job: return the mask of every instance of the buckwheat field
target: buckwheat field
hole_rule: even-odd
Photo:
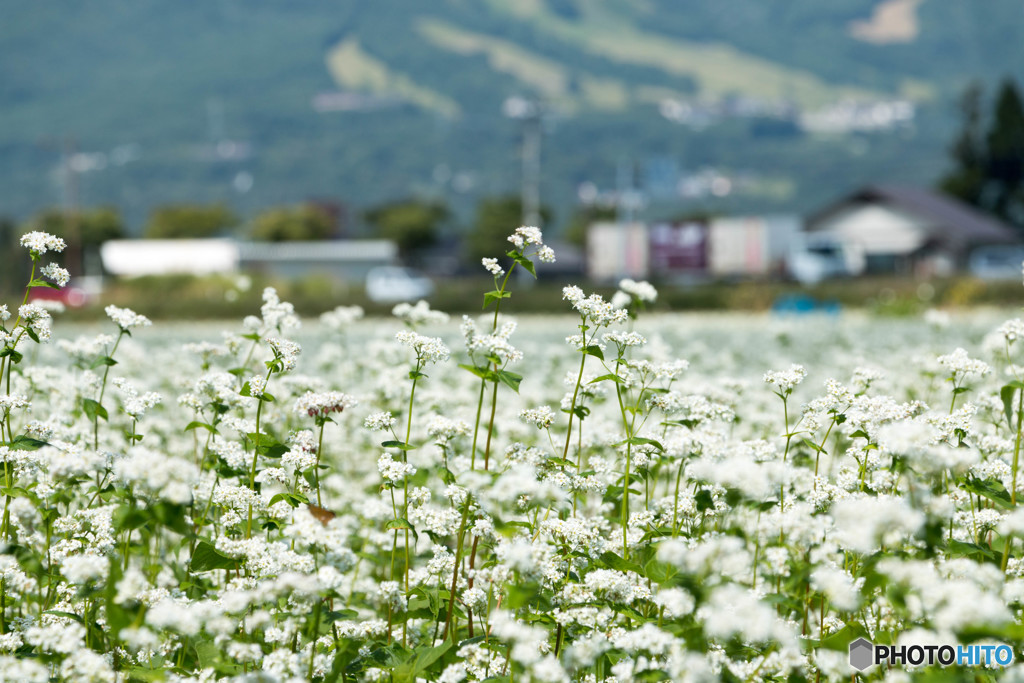
[[[64,325],[39,304],[14,301],[0,307],[0,453],[3,514],[0,532],[0,681],[613,681],[1024,680],[1023,667],[875,667],[861,674],[851,668],[847,648],[859,636],[877,643],[1010,643],[1024,640],[1024,512],[1019,468],[1024,392],[1024,322],[994,313],[933,313],[923,319],[650,315],[645,309],[658,295],[650,284],[623,281],[611,302],[567,285],[564,315],[514,319],[520,273],[555,257],[536,229],[520,228],[510,238],[508,259],[483,261],[495,282],[479,316],[454,319],[423,304],[397,306],[394,320],[363,321],[360,309],[341,307],[304,322],[269,288],[260,312],[235,324],[152,324],[143,314],[111,306],[94,326]],[[21,238],[34,269],[28,288],[65,285],[68,273],[48,260],[64,243],[42,232]]]

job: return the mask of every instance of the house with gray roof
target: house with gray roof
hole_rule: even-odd
[[[947,275],[965,268],[971,253],[975,248],[1021,244],[1021,233],[994,217],[955,199],[927,189],[885,185],[867,187],[830,204],[808,218],[805,231],[817,239],[826,239],[842,247],[847,259],[847,269],[851,274],[884,273],[924,276]]]

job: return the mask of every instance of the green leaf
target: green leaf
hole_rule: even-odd
[[[1024,383],[1017,381],[1013,381],[1002,387],[1000,391],[1000,397],[1002,401],[1009,429],[1013,431],[1012,416],[1014,411],[1012,403],[1015,392],[1020,389],[1024,389]]]
[[[394,440],[389,440],[381,443],[382,448],[393,448],[398,449],[404,451],[411,451],[416,449],[418,447],[400,441]]]
[[[31,494],[29,490],[22,487],[16,487],[0,487],[0,495],[12,498],[21,498],[19,497],[32,498]]]
[[[31,281],[28,285],[29,288],[40,287],[46,287],[51,288],[59,291],[61,287],[55,283],[50,282],[42,279],[36,278]]]
[[[649,445],[654,446],[658,451],[664,452],[664,446],[657,440],[647,438],[634,436],[621,443],[628,443],[634,445]]]
[[[133,681],[160,682],[165,680],[169,670],[165,667],[153,668],[137,666],[133,666],[126,670],[129,675],[128,680]]]
[[[625,572],[634,572],[642,576],[644,575],[643,568],[636,563],[630,562],[610,551],[606,551],[600,555],[600,560],[609,568]]]
[[[847,624],[840,630],[828,636],[814,645],[814,649],[825,649],[843,652],[847,652],[851,642],[861,637],[870,638],[870,634],[859,624],[853,622]]]
[[[385,530],[402,530],[407,529],[412,532],[414,537],[418,542],[418,533],[410,522],[404,518],[397,518],[387,522],[385,526]]]
[[[994,502],[997,506],[1007,509],[1013,508],[1012,498],[1001,482],[994,478],[985,479],[983,480],[975,477],[971,477],[960,484],[960,488],[985,498]]]
[[[598,377],[590,381],[588,384],[592,384],[603,381],[612,381],[619,384],[624,384],[625,382],[622,378],[617,375],[613,373],[609,373]]]
[[[213,545],[206,541],[201,541],[196,547],[191,559],[190,566],[190,571],[195,572],[200,572],[218,569],[226,569],[231,570],[241,568],[241,560],[229,557],[219,552]]]
[[[218,658],[220,650],[212,641],[203,641],[195,644],[194,646],[200,666],[204,669],[213,668]]]
[[[40,339],[37,333],[30,327],[24,327],[25,331],[32,340],[37,343],[40,343]]]
[[[407,520],[403,518],[395,518],[397,519],[389,520],[386,524],[384,529],[388,530],[408,529],[412,530],[413,528],[412,524]]]
[[[117,364],[116,360],[109,356],[101,356],[91,363],[90,368],[94,369],[101,366],[111,367]]]
[[[272,506],[276,503],[282,500],[288,503],[291,507],[296,508],[301,504],[309,504],[309,501],[307,497],[301,494],[295,494],[284,492],[276,494],[272,497],[267,506]]]
[[[415,370],[411,370],[408,374],[409,379],[415,381],[420,379],[424,379],[428,377],[426,374]]]
[[[581,405],[577,405],[571,412],[582,422],[591,412],[589,408]]]
[[[476,366],[467,364],[459,364],[458,367],[463,369],[483,379],[487,379],[490,372],[489,368],[484,368],[482,369]]]
[[[267,435],[254,432],[246,434],[249,440],[253,442],[257,453],[269,458],[278,458],[288,451],[288,447],[282,444],[272,437]]]
[[[16,364],[20,363],[24,356],[19,352],[10,347],[5,347],[0,353],[0,358],[11,356],[12,364]]]
[[[102,405],[93,399],[85,398],[83,401],[83,410],[90,419],[95,421],[98,417],[108,421],[108,412]]]
[[[214,434],[219,434],[218,430],[213,425],[206,423],[198,421],[192,421],[182,430],[186,432],[194,430],[198,428],[203,428]]]
[[[655,583],[661,585],[666,583],[679,574],[679,570],[674,566],[668,563],[662,562],[653,557],[644,567],[643,575]],[[671,533],[671,529],[666,529],[666,534]]]
[[[498,370],[497,373],[498,380],[512,389],[517,393],[519,392],[519,386],[523,378],[521,375],[505,370]]]
[[[192,534],[192,528],[186,520],[186,509],[184,505],[162,501],[150,507],[153,517],[163,525],[181,535],[189,538]]]
[[[120,531],[125,530],[132,530],[140,528],[147,524],[153,517],[147,511],[140,509],[122,505],[115,510],[113,517],[113,524],[115,528]]]
[[[25,435],[19,435],[12,440],[8,445],[10,450],[16,450],[31,451],[36,450],[44,446],[49,445],[48,442],[44,441]]]
[[[484,293],[484,300],[483,309],[488,308],[490,304],[501,299],[511,297],[511,292],[505,292],[497,290]]]
[[[823,453],[827,455],[827,452],[817,444],[804,436],[801,440],[802,443],[810,448],[814,451],[818,453]]]
[[[451,641],[447,640],[440,645],[433,647],[422,646],[415,649],[411,658],[394,672],[394,682],[399,683],[412,683],[418,678],[423,678],[419,675],[440,659],[453,646]]]
[[[714,502],[711,494],[707,489],[703,489],[698,491],[695,497],[696,507],[699,512],[703,512],[714,508]]]
[[[323,623],[332,623],[336,621],[356,619],[359,615],[358,611],[351,609],[338,609],[340,610],[329,611],[322,615]]]
[[[599,345],[590,345],[581,350],[584,354],[593,356],[603,361],[604,359],[603,351]]]
[[[535,278],[537,277],[534,265],[532,261],[517,250],[513,250],[506,253],[511,258],[525,269]]]
[[[987,562],[998,564],[1001,558],[1001,554],[985,546],[955,540],[951,540],[947,547],[947,551],[950,556],[959,557],[967,557],[979,562]]]

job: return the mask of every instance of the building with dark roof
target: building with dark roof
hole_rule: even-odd
[[[1009,245],[1021,243],[1021,234],[996,218],[950,197],[922,188],[881,185],[870,186],[834,202],[807,219],[806,233],[830,240],[841,246],[846,254],[850,273],[889,273],[927,275],[944,275],[965,268],[971,251],[980,246]]]

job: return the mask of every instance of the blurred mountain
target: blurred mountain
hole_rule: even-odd
[[[482,196],[518,191],[522,121],[510,115],[509,97],[543,103],[542,196],[563,219],[579,196],[598,201],[626,188],[640,188],[648,212],[691,209],[780,211],[807,209],[864,182],[930,183],[949,167],[945,153],[958,125],[956,99],[972,78],[990,85],[1007,76],[1024,76],[1024,13],[1018,0],[667,0],[181,0],[118,0],[27,2],[0,0],[0,215],[24,216],[46,206],[115,204],[137,225],[154,204],[225,201],[244,214],[265,206],[316,198],[363,206],[416,194],[448,201],[463,214]]]

